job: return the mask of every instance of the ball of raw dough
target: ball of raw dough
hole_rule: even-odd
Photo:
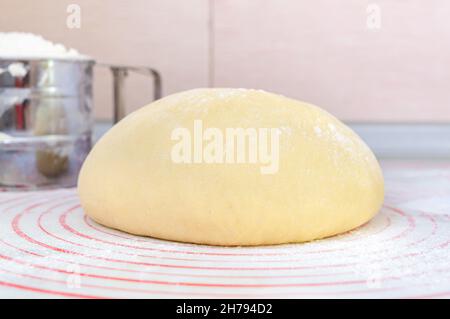
[[[233,89],[196,89],[168,96],[132,113],[106,133],[95,146],[85,162],[79,177],[79,191],[82,205],[87,215],[104,225],[131,233],[176,241],[217,245],[256,245],[301,242],[326,237],[348,231],[365,223],[377,213],[383,201],[383,178],[378,162],[370,150],[354,132],[331,115],[316,106],[259,90]]]

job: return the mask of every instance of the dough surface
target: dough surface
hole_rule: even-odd
[[[372,152],[352,130],[323,110],[313,105],[259,90],[233,89],[197,89],[170,95],[132,113],[107,132],[94,147],[83,165],[78,184],[80,197],[85,213],[100,224],[135,234],[176,241],[215,245],[257,245],[302,242],[322,238],[349,231],[369,221],[379,211],[384,195],[383,177],[378,163]],[[201,120],[204,128],[217,128],[224,131],[228,128],[279,128],[278,170],[269,174],[262,174],[261,164],[248,161],[243,163],[180,163],[173,160],[173,147],[178,142],[172,138],[174,130],[181,127],[192,130],[195,120]]]

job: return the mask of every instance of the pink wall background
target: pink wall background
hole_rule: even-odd
[[[376,1],[354,0],[339,1],[335,0],[133,0],[129,1],[57,0],[28,1],[24,0],[0,0],[0,31],[26,31],[41,34],[49,39],[78,49],[102,62],[152,66],[161,71],[164,79],[164,94],[197,87],[217,86],[261,88],[317,104],[345,120],[360,122],[450,122],[450,0],[380,0]],[[96,74],[96,114],[98,118],[110,118],[112,97],[109,73],[100,69]],[[132,110],[146,104],[151,98],[150,83],[143,77],[133,76],[128,83],[128,107]],[[66,28],[66,8],[69,3],[78,3],[82,10],[81,29]],[[367,27],[367,6],[375,3],[380,10],[381,24],[379,29],[374,30]]]

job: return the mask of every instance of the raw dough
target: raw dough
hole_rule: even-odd
[[[370,150],[352,130],[323,110],[313,105],[259,90],[233,89],[196,89],[172,95],[157,101],[129,115],[101,138],[87,158],[79,178],[79,191],[82,205],[87,215],[104,225],[131,233],[176,241],[217,245],[261,245],[309,241],[342,233],[364,224],[376,214],[382,204],[384,195],[383,178],[378,162]],[[175,163],[172,154],[176,140],[171,139],[174,129],[185,128],[192,130],[196,120],[201,120],[204,128],[218,128],[225,132],[226,128],[279,128],[279,170],[271,174],[263,174],[259,163]]]

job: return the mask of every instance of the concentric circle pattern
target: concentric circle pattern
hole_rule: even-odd
[[[389,161],[383,164],[386,180],[386,202],[380,213],[369,223],[347,234],[310,243],[246,248],[215,247],[185,244],[135,236],[103,227],[83,215],[75,189],[38,192],[0,192],[0,297],[74,297],[97,298],[233,298],[350,297],[366,298],[381,297],[450,297],[450,163],[396,162]]]

